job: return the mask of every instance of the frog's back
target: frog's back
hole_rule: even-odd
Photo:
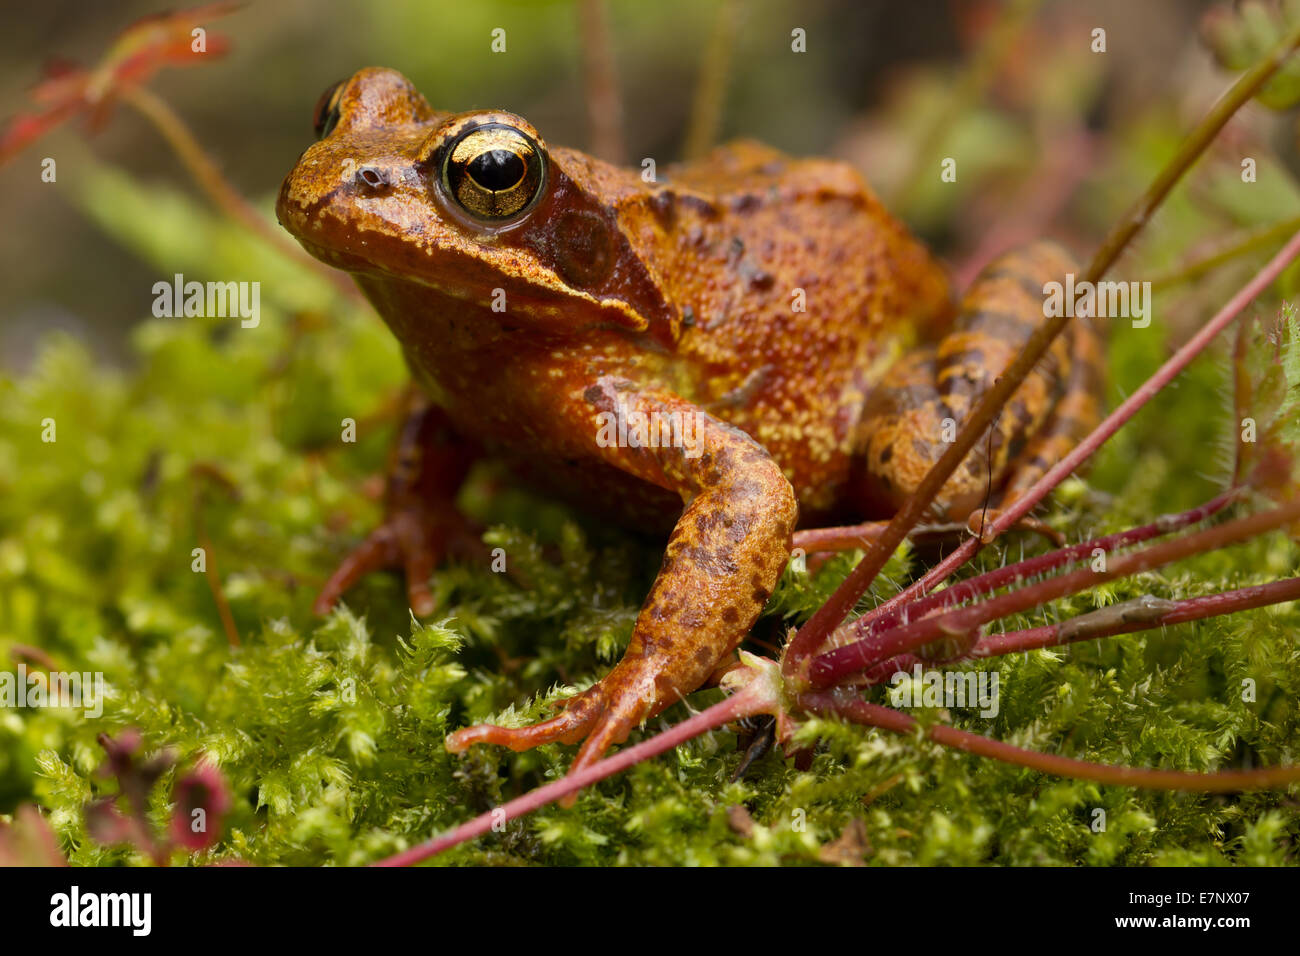
[[[677,353],[691,376],[695,400],[754,435],[778,459],[809,513],[830,511],[848,474],[853,427],[872,386],[895,359],[918,339],[932,338],[952,311],[946,274],[924,246],[885,210],[858,173],[845,163],[816,159],[796,159],[754,142],[742,141],[719,148],[697,162],[667,169],[667,189],[675,196],[660,267],[672,270],[672,287],[685,322]]]

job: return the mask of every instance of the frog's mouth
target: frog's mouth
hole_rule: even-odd
[[[382,314],[387,296],[374,293],[377,287],[421,288],[428,290],[431,309],[439,298],[452,299],[480,308],[507,326],[511,317],[525,320],[529,327],[558,334],[570,334],[593,328],[607,328],[636,333],[647,332],[648,325],[644,317],[619,300],[598,300],[588,295],[584,304],[591,306],[586,322],[582,319],[583,311],[576,309],[572,294],[507,279],[480,261],[469,261],[460,268],[443,268],[433,274],[386,265],[354,252],[342,250],[299,236],[295,236],[306,251],[321,262],[350,274]],[[494,299],[501,293],[510,306],[506,313],[494,308]]]

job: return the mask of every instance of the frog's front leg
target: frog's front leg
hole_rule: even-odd
[[[581,392],[582,401],[574,404],[575,425],[595,437],[622,415],[632,436],[638,420],[649,424],[652,447],[600,447],[600,457],[635,476],[679,493],[686,506],[669,540],[659,573],[637,619],[630,644],[621,662],[600,682],[566,702],[561,715],[525,729],[480,725],[449,735],[447,749],[457,753],[480,741],[522,750],[550,742],[572,743],[586,737],[572,770],[594,763],[612,745],[623,741],[634,727],[698,688],[745,636],[773,590],[787,560],[798,509],[793,489],[770,454],[749,436],[674,395],[659,390],[638,390],[627,381],[606,376]]]
[[[405,572],[410,608],[421,617],[432,613],[436,604],[427,584],[432,573],[445,555],[470,556],[482,548],[477,528],[457,511],[453,500],[476,454],[476,449],[456,434],[444,412],[413,387],[406,398],[405,418],[390,455],[385,492],[385,520],[343,560],[322,589],[314,605],[315,613],[324,615],[358,579],[373,571],[397,566]]]

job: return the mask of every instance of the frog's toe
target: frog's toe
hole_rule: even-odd
[[[598,762],[610,748],[624,741],[638,725],[682,697],[674,683],[651,657],[639,656],[621,661],[603,680],[579,694],[560,702],[564,711],[549,720],[525,728],[507,728],[491,725],[478,725],[448,735],[446,748],[458,754],[476,743],[492,743],[522,751],[546,743],[583,743],[568,773],[573,775]],[[570,807],[576,798],[576,793],[561,800],[561,805]]]
[[[467,557],[482,548],[472,525],[451,508],[438,509],[424,508],[396,510],[341,562],[322,589],[313,606],[318,616],[327,613],[356,582],[371,572],[400,567],[405,573],[409,606],[417,616],[424,617],[436,611],[437,603],[429,587],[429,578],[448,552]]]
[[[319,593],[313,606],[314,613],[320,615],[326,614],[356,582],[370,572],[394,566],[398,559],[396,537],[389,525],[383,525],[370,534],[365,540],[348,554],[338,566]]]
[[[574,743],[581,739],[600,716],[602,707],[597,688],[594,687],[562,702],[563,711],[555,717],[526,727],[512,728],[489,724],[481,724],[465,728],[448,735],[445,742],[446,749],[453,753],[462,753],[475,744],[482,743],[504,746],[516,751],[523,751],[548,743]]]
[[[569,774],[576,773],[599,761],[611,747],[626,740],[630,734],[648,715],[650,708],[639,701],[635,701],[626,706],[620,706],[619,702],[604,711],[589,733],[570,769]]]
[[[466,728],[449,735],[445,744],[448,751],[460,754],[476,743],[497,744],[519,752],[547,743],[573,744],[586,737],[568,773],[572,775],[599,761],[610,747],[622,742],[654,710],[651,701],[643,696],[631,696],[611,692],[602,683],[561,703],[565,710],[554,718],[524,728],[508,728],[486,724]],[[560,800],[562,806],[571,807],[577,798],[576,792]]]
[[[548,743],[572,744],[584,740],[571,772],[598,761],[610,747],[623,741],[654,710],[654,698],[645,694],[626,694],[608,678],[586,690],[557,704],[563,711],[554,717],[527,727],[509,728],[488,724],[476,725],[450,734],[446,741],[446,749],[457,754],[477,743],[496,744],[520,751]]]

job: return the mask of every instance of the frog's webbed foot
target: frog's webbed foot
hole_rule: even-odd
[[[449,502],[408,502],[390,510],[383,523],[345,557],[323,587],[313,606],[315,613],[323,615],[361,578],[374,571],[399,568],[405,572],[410,609],[419,617],[434,613],[437,604],[427,584],[433,572],[448,556],[478,557],[483,549],[476,526],[458,513]]]

